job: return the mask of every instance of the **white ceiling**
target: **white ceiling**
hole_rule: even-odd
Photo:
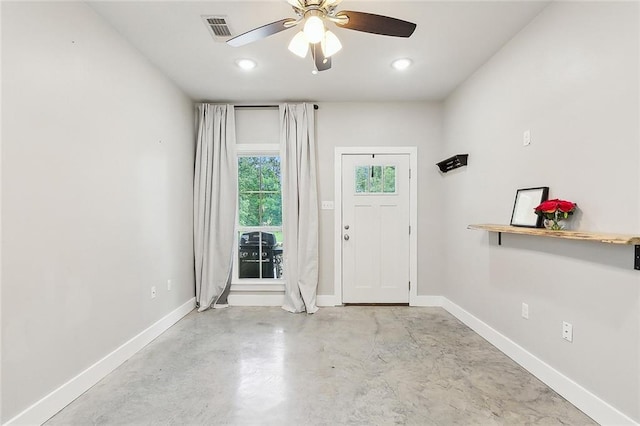
[[[145,56],[192,98],[198,101],[241,102],[318,101],[400,101],[442,100],[482,65],[546,6],[547,1],[380,1],[344,0],[338,8],[386,15],[416,23],[418,28],[409,39],[382,36],[338,28],[333,31],[343,43],[343,49],[333,57],[333,67],[329,70],[312,75],[313,63],[309,55],[304,60],[289,52],[286,46],[297,30],[291,29],[245,46],[235,48],[214,40],[203,21],[202,15],[225,15],[234,36],[264,24],[295,15],[286,0],[242,1],[147,1],[96,1],[89,4]],[[410,57],[415,65],[403,72],[397,72],[389,64],[398,57]],[[252,72],[241,71],[234,63],[238,58],[252,58],[259,64]]]

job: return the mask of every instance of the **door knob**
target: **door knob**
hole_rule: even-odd
[[[347,240],[348,241],[350,237],[348,236],[350,235],[346,234],[344,236],[344,240]]]

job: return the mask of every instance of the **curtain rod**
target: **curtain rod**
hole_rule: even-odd
[[[280,106],[278,105],[234,105],[234,108],[277,108]],[[315,111],[319,109],[319,106],[316,104],[313,105]]]

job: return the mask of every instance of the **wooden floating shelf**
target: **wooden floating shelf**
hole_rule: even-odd
[[[640,236],[636,236],[621,234],[613,234],[597,233],[581,231],[555,231],[542,228],[535,228],[517,227],[505,225],[487,224],[473,224],[468,226],[468,229],[474,229],[492,232],[543,236],[548,237],[579,240],[593,241],[612,244],[633,245],[640,244]]]
[[[498,244],[501,245],[501,234],[504,233],[547,237],[597,242],[610,244],[627,245],[635,245],[634,269],[640,270],[640,236],[634,235],[600,233],[580,231],[558,231],[539,228],[513,227],[515,226],[491,224],[474,224],[468,225],[468,229],[481,230],[498,233]]]

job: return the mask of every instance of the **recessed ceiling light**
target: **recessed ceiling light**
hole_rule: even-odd
[[[240,59],[236,61],[237,66],[244,70],[251,70],[257,66],[256,62],[250,59]]]
[[[397,70],[404,70],[411,66],[412,62],[411,59],[405,58],[401,58],[403,59],[398,59],[392,62],[391,66]]]

